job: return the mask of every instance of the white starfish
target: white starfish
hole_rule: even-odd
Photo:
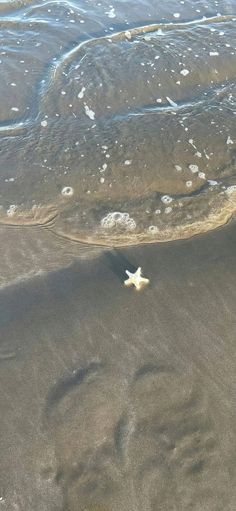
[[[149,279],[143,278],[142,275],[142,271],[140,266],[136,271],[135,273],[132,273],[127,270],[126,269],[126,274],[127,274],[129,278],[123,282],[125,286],[129,286],[134,285],[138,291],[140,289],[148,284],[149,284]]]

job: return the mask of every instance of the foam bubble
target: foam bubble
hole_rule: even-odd
[[[167,195],[165,195],[161,197],[161,201],[165,204],[167,204],[171,203],[173,199],[171,199],[173,198]]]
[[[186,182],[186,187],[189,187],[187,188],[192,187],[192,181],[190,180]]]
[[[15,212],[16,214],[17,209],[17,205],[10,205],[8,210],[7,211],[7,216],[11,217],[14,216]]]
[[[159,230],[157,226],[153,225],[151,225],[150,227],[149,225],[148,232],[149,232],[154,235],[155,234],[159,232]]]
[[[129,231],[130,230],[134,230],[136,228],[136,224],[134,220],[131,218],[130,218],[126,221],[126,225]]]
[[[85,104],[84,106],[86,115],[92,120],[96,119],[95,118],[95,112],[91,109]]]
[[[190,163],[189,168],[192,173],[197,173],[199,171],[199,167],[195,164],[191,164]]]
[[[183,76],[187,76],[189,74],[189,70],[185,69],[181,70],[180,72]]]
[[[227,145],[232,144],[234,143],[230,136],[228,136],[227,141],[226,140]]]
[[[204,172],[199,172],[198,175],[199,178],[205,180],[206,178],[206,177]]]
[[[86,89],[85,87],[82,87],[81,91],[78,93],[78,98],[81,99],[84,97],[84,93]]]
[[[110,18],[115,18],[116,16],[114,7],[111,6],[110,11],[106,11],[107,16]]]
[[[63,188],[61,192],[61,193],[63,196],[67,196],[68,197],[73,195],[74,191],[72,187],[67,186]]]

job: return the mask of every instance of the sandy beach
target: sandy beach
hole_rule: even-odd
[[[16,281],[0,289],[1,339],[0,343],[1,429],[0,509],[4,511],[18,510],[31,511],[125,511],[135,510],[190,511],[234,511],[236,502],[235,479],[235,442],[236,416],[235,397],[236,375],[235,339],[236,257],[236,230],[234,222],[222,229],[184,241],[105,251],[92,258],[80,258],[65,269],[46,271],[40,275]],[[125,269],[133,270],[142,265],[144,276],[150,278],[150,285],[140,292],[124,287]]]
[[[114,0],[1,0],[0,89],[0,457],[0,511],[236,511],[236,116],[236,0]],[[124,285],[140,267],[147,284],[141,291]]]

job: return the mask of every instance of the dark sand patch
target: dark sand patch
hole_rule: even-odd
[[[235,509],[235,444],[236,416],[235,397],[236,375],[235,337],[236,309],[236,229],[233,223],[225,228],[191,240],[132,248],[102,254],[94,260],[82,259],[63,270],[45,273],[30,279],[13,283],[0,291],[0,383],[1,431],[0,510],[49,511],[142,511],[218,511]],[[151,285],[140,293],[124,288],[121,281],[128,264],[131,271],[140,264]],[[13,245],[9,238],[9,251]]]

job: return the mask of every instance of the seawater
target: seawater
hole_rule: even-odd
[[[0,80],[0,220],[1,224],[45,226],[64,238],[113,246],[176,239],[207,231],[225,223],[232,217],[236,208],[235,176],[236,112],[235,108],[236,38],[236,10],[234,1],[175,1],[159,2],[152,0],[141,2],[49,1],[1,2]]]

